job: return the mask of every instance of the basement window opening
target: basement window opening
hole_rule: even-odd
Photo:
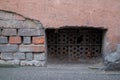
[[[70,27],[70,28],[51,29],[46,29],[46,40],[47,50],[48,62],[57,62],[55,63],[64,62],[79,62],[81,63],[83,61],[87,61],[89,62],[91,60],[101,58],[103,53],[102,52],[103,43],[104,37],[106,30],[106,29],[97,28],[89,27],[76,27],[78,28],[74,27]]]

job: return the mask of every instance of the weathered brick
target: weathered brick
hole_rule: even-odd
[[[45,53],[38,53],[40,54],[36,53],[38,54],[34,54],[34,60],[40,61],[41,60],[45,60],[46,58]]]
[[[43,29],[40,29],[40,35],[43,36],[45,35],[45,29],[41,28]]]
[[[33,54],[31,53],[26,53],[26,60],[28,60],[29,61],[33,59]]]
[[[4,20],[0,20],[0,27],[5,28],[10,28],[11,29],[16,28],[14,29],[19,28],[23,28],[23,23],[24,21],[11,20],[6,20],[8,21]]]
[[[12,59],[13,59],[13,53],[1,53],[1,59],[7,59],[5,60]]]
[[[45,39],[44,36],[39,36],[41,37],[32,37],[32,43],[35,44],[44,44]]]
[[[20,45],[19,47],[19,51],[22,52],[44,52],[45,50],[45,49],[44,45]]]
[[[9,45],[1,44],[0,47],[0,52],[16,52],[18,49],[18,45]]]
[[[17,30],[15,29],[3,29],[2,31],[2,35],[7,36],[17,35]]]
[[[25,59],[25,53],[14,53],[13,57],[14,55],[14,59]]]
[[[26,44],[30,44],[31,42],[31,37],[23,37],[23,43]]]
[[[1,44],[8,43],[8,38],[6,37],[0,37],[0,42]]]
[[[12,36],[10,36],[9,39],[9,43],[12,44],[17,44],[21,43],[21,37],[16,36],[18,37]]]
[[[23,36],[40,36],[40,30],[38,29],[19,29],[18,31],[18,35]]]
[[[7,28],[42,28],[42,26],[40,22],[35,20],[27,19],[22,16],[12,13],[8,13],[3,11],[0,11],[0,19],[3,19],[1,20],[0,21],[0,27]]]

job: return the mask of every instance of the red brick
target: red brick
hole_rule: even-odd
[[[43,46],[32,46],[32,50],[35,52],[44,52],[45,51],[45,47]]]
[[[32,43],[35,44],[44,44],[45,39],[44,36],[40,36],[42,37],[32,37]]]
[[[21,43],[21,37],[15,37],[11,36],[9,39],[9,43],[12,44],[17,44]]]

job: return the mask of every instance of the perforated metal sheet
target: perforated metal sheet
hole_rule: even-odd
[[[64,60],[63,59],[71,61],[73,60],[74,62],[74,60],[79,61],[79,59],[83,59],[97,57],[101,55],[102,37],[102,31],[93,30],[89,30],[75,29],[60,29],[58,30],[51,29],[47,30],[47,38],[48,52],[48,56],[51,58],[56,58],[60,60]]]

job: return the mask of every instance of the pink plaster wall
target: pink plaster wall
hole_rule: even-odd
[[[57,28],[63,26],[84,26],[88,26],[101,27],[108,28],[107,37],[109,41],[109,43],[108,45],[116,46],[116,44],[120,42],[120,0],[0,0],[0,9],[2,10],[6,10],[16,12],[26,17],[28,17],[34,19],[40,20],[40,21],[46,29],[48,27],[53,27]]]

